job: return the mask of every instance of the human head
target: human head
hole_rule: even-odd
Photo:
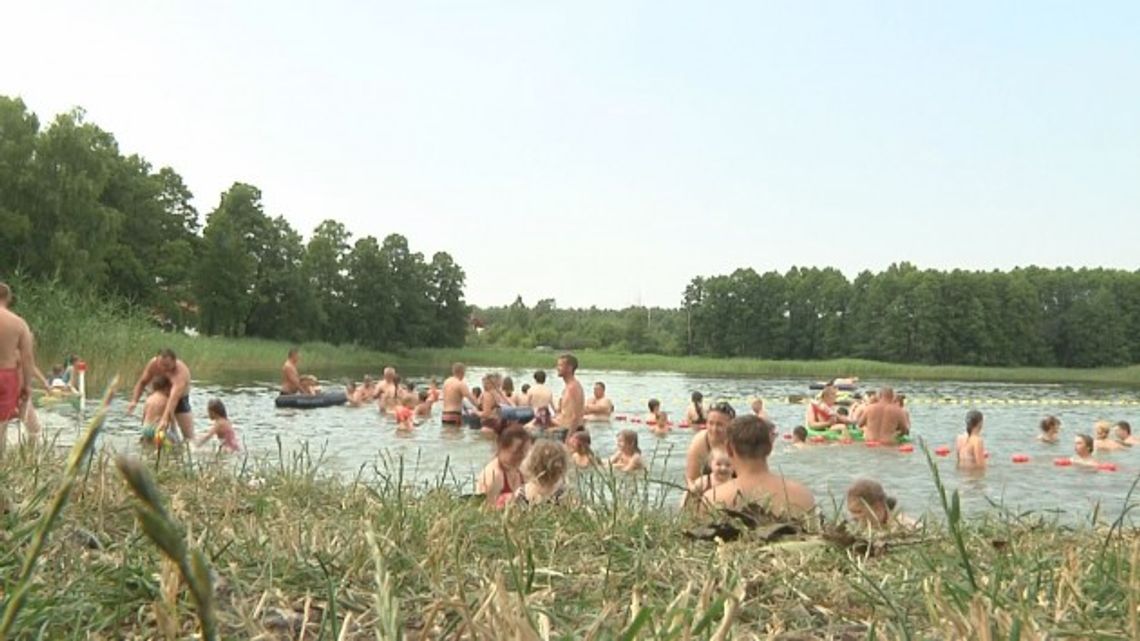
[[[894,401],[895,397],[895,393],[892,387],[888,386],[884,386],[878,391],[877,398],[888,404]]]
[[[554,485],[563,479],[568,465],[568,459],[565,448],[554,441],[547,439],[542,439],[534,444],[522,465],[522,470],[527,479],[546,486]]]
[[[565,353],[558,358],[557,365],[559,376],[565,379],[573,376],[575,373],[579,365],[578,360],[573,354]]]
[[[51,371],[53,377],[57,377],[63,374],[63,367],[59,365],[53,365]]]
[[[465,364],[461,362],[454,362],[451,368],[451,371],[453,376],[458,379],[463,379],[465,375]]]
[[[426,402],[429,396],[429,392],[427,390],[423,390],[419,392],[418,397],[421,403]]]
[[[715,446],[723,444],[727,437],[727,431],[730,423],[737,416],[734,409],[729,403],[721,401],[715,404],[710,409],[706,421],[706,433],[711,445]]]
[[[533,377],[534,381],[538,384],[544,384],[546,379],[546,374],[543,370],[538,370],[534,372]]]
[[[693,405],[699,409],[703,401],[703,394],[698,391],[694,391],[691,395],[691,401]]]
[[[482,394],[482,388],[478,386],[474,386],[471,391],[473,396],[478,400]]]
[[[502,463],[509,467],[518,467],[525,457],[531,438],[530,434],[522,426],[512,426],[502,431],[497,438],[497,456]]]
[[[659,400],[655,399],[650,399],[648,402],[648,408],[651,413],[656,413],[660,408],[660,404]]]
[[[151,382],[152,389],[156,392],[169,394],[172,388],[172,384],[169,378],[159,373]]]
[[[1103,440],[1109,438],[1112,425],[1107,421],[1098,421],[1094,424],[1095,436],[1096,440]]]
[[[895,399],[896,403],[901,407],[905,407],[906,395],[904,394],[898,394]]]
[[[225,406],[220,399],[214,399],[210,399],[207,405],[207,410],[208,414],[211,419],[217,419],[219,418],[224,419],[228,418]]]
[[[159,362],[162,369],[167,372],[174,372],[176,369],[177,361],[177,357],[174,351],[168,347],[159,352]]]
[[[571,434],[568,439],[571,450],[577,453],[584,454],[590,454],[592,441],[590,433],[584,430],[580,430]]]
[[[820,394],[821,399],[828,404],[834,404],[837,399],[838,392],[834,386],[829,384],[824,387]]]
[[[363,379],[363,382],[365,386],[369,386],[373,384],[373,380],[371,376],[366,374]]]
[[[969,435],[977,433],[981,430],[984,418],[982,413],[977,410],[970,410],[966,416],[966,433]]]
[[[620,431],[617,437],[618,446],[620,450],[626,453],[640,453],[640,449],[638,443],[638,437],[637,432],[629,429]]]
[[[530,385],[526,383],[525,383],[521,386],[520,390],[523,395],[529,394],[528,393],[530,389]]]
[[[879,398],[877,392],[872,390],[867,392],[866,399],[866,404],[873,404],[878,402]]]
[[[502,390],[508,394],[513,394],[514,388],[513,379],[508,376],[502,379]]]
[[[792,432],[795,442],[805,443],[807,438],[807,431],[805,427],[801,425],[795,427]]]
[[[881,484],[873,480],[861,479],[852,484],[847,491],[847,508],[853,519],[862,524],[876,527],[886,524],[890,517],[890,513],[896,505],[895,499],[887,496]]]
[[[725,449],[721,448],[713,448],[710,453],[709,458],[709,462],[713,476],[721,481],[725,481],[731,478],[733,470],[731,459]]]
[[[392,367],[388,366],[383,371],[383,376],[385,381],[391,383],[396,380],[396,370]]]
[[[1116,423],[1116,437],[1122,441],[1126,441],[1131,435],[1131,427],[1129,422],[1125,421],[1120,421]]]
[[[299,348],[295,347],[288,350],[287,359],[292,363],[296,364],[299,359]]]
[[[1040,430],[1045,434],[1054,434],[1059,431],[1061,424],[1060,420],[1057,417],[1050,415],[1041,420],[1040,425]]]
[[[726,448],[734,463],[741,460],[750,461],[765,461],[773,449],[772,436],[773,427],[771,423],[754,415],[744,415],[734,418],[728,428]]]
[[[751,408],[754,414],[760,415],[764,410],[764,401],[760,398],[755,398],[751,403]]]
[[[604,398],[606,389],[605,382],[599,381],[594,384],[593,392],[596,399],[600,399]]]
[[[1077,455],[1081,457],[1086,457],[1091,455],[1094,447],[1094,440],[1089,434],[1079,434],[1075,437],[1074,444],[1074,450]]]

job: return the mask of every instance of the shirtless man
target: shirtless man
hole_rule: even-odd
[[[736,478],[706,491],[703,497],[707,505],[741,509],[756,504],[774,516],[801,516],[813,510],[815,506],[814,498],[808,488],[797,482],[771,472],[768,467],[768,459],[773,447],[772,434],[774,430],[772,424],[754,415],[744,415],[733,420],[729,426],[725,448],[732,463]]]
[[[310,395],[314,393],[310,381],[306,378],[300,376],[297,367],[299,360],[299,348],[291,348],[288,352],[287,359],[283,365],[282,370],[282,381],[280,392],[283,395],[288,395],[299,394]]]
[[[544,429],[550,426],[553,415],[553,393],[545,383],[546,379],[546,372],[539,370],[533,374],[535,385],[530,388],[528,394],[528,404],[534,410],[535,418],[533,422],[535,426]]]
[[[893,389],[889,387],[882,387],[878,394],[878,400],[872,404],[866,405],[859,418],[858,425],[864,429],[864,441],[894,442],[897,436],[909,433],[910,423],[906,411],[895,402],[895,395]]]
[[[7,284],[0,283],[0,453],[4,450],[7,440],[6,430],[9,421],[17,417],[21,407],[29,401],[32,381],[35,374],[33,335],[26,322],[8,309],[11,298],[11,291]]]
[[[156,428],[160,431],[164,430],[175,420],[185,441],[194,438],[193,418],[189,401],[191,381],[191,372],[185,363],[177,358],[173,350],[165,349],[149,361],[134,388],[127,410],[127,414],[133,414],[144,389],[157,375],[161,374],[171,381],[171,390],[167,405]]]
[[[554,427],[572,433],[584,428],[583,422],[585,410],[585,403],[584,392],[580,383],[574,375],[579,364],[576,357],[571,354],[567,353],[559,357],[557,364],[557,370],[565,385],[557,413],[552,422]]]
[[[594,384],[593,393],[593,397],[585,404],[585,416],[586,420],[597,421],[602,421],[609,420],[614,410],[614,406],[611,400],[605,396],[606,388],[604,382],[599,381]]]
[[[387,412],[393,410],[398,403],[399,399],[399,392],[398,379],[396,371],[393,367],[386,367],[383,372],[383,379],[377,386],[377,397],[381,412]]]
[[[443,387],[443,404],[441,418],[441,423],[445,426],[459,427],[462,423],[463,400],[468,400],[474,406],[479,407],[479,401],[472,393],[465,381],[465,364],[457,362],[452,365],[452,376],[445,380]]]

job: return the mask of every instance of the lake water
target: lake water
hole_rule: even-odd
[[[1073,435],[1091,432],[1095,420],[1127,420],[1140,429],[1140,395],[1130,389],[1045,385],[867,380],[866,386],[889,384],[907,395],[914,433],[932,447],[952,444],[963,430],[965,411],[976,408],[985,413],[984,437],[991,456],[989,469],[980,477],[957,472],[953,457],[935,459],[948,489],[959,489],[965,510],[976,511],[997,502],[1012,510],[1057,510],[1082,519],[1100,502],[1101,513],[1116,517],[1140,468],[1140,449],[1102,456],[1118,465],[1117,472],[1055,467],[1054,458],[1071,455]],[[279,438],[286,450],[297,450],[306,442],[314,454],[324,448],[326,465],[351,473],[367,464],[404,459],[405,477],[435,481],[448,466],[448,475],[466,487],[492,455],[491,443],[474,431],[441,429],[437,404],[434,417],[409,434],[396,434],[392,420],[379,415],[375,408],[275,409],[272,382],[221,385],[196,381],[192,395],[196,429],[204,430],[206,401],[214,396],[224,402],[250,455],[277,455]],[[917,515],[937,509],[938,495],[921,449],[908,455],[889,448],[835,445],[793,449],[781,438],[770,461],[773,468],[808,485],[826,508],[842,500],[847,486],[857,477],[877,478],[908,512]],[[727,399],[742,413],[752,397],[762,397],[782,435],[803,422],[805,406],[788,402],[789,395],[809,393],[804,379],[733,379],[676,374],[581,370],[578,374],[589,395],[592,381],[604,380],[620,414],[644,416],[648,397],[659,398],[672,417],[680,419],[691,391],[700,390],[708,400]],[[682,483],[685,449],[693,436],[689,429],[675,429],[666,437],[653,436],[643,425],[617,422],[590,425],[595,451],[604,459],[614,451],[616,433],[623,428],[638,428],[644,457],[651,462],[650,477]],[[124,399],[115,401],[103,441],[119,450],[136,449],[139,419],[126,416]],[[47,432],[65,444],[73,441],[77,424],[65,409],[44,411]],[[1036,441],[1038,421],[1049,413],[1063,419],[1061,444],[1049,446]],[[517,387],[530,380],[530,372],[498,370],[513,377]],[[486,369],[470,368],[467,381],[475,386]],[[1014,453],[1029,455],[1030,463],[1012,464]],[[562,383],[555,378],[552,387],[559,394]]]

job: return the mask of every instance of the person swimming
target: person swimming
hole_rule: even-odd
[[[1095,467],[1099,463],[1093,458],[1094,442],[1092,436],[1085,434],[1078,434],[1074,440],[1074,456],[1070,458],[1071,464],[1091,467]]]
[[[818,399],[811,402],[805,412],[805,424],[808,429],[819,431],[834,430],[845,434],[848,423],[845,417],[840,416],[836,407],[837,399],[837,389],[829,384],[822,390]]]
[[[984,419],[983,414],[977,410],[970,410],[966,417],[966,434],[959,436],[956,443],[957,455],[957,464],[959,468],[967,468],[984,469],[986,465],[984,441],[981,436]]]
[[[1094,452],[1108,452],[1124,450],[1127,446],[1111,438],[1110,434],[1113,426],[1110,422],[1104,420],[1095,422],[1094,427],[1095,432],[1094,447]]]
[[[775,516],[801,516],[813,510],[815,506],[814,498],[807,487],[780,474],[771,472],[768,465],[768,459],[773,447],[771,423],[750,414],[734,418],[728,427],[726,448],[736,477],[730,481],[706,491],[702,505],[712,507],[745,508],[758,504],[766,511]]]
[[[807,441],[808,431],[804,426],[800,425],[795,427],[792,431],[793,438],[792,441],[792,446],[796,448],[803,448],[808,446]]]
[[[172,387],[170,379],[162,374],[155,376],[151,383],[151,392],[147,397],[144,403],[142,420],[143,426],[140,440],[144,445],[159,446],[170,436],[169,430],[159,435],[158,427],[168,403]]]
[[[565,447],[561,444],[549,439],[542,439],[535,443],[521,465],[521,469],[526,480],[523,486],[518,488],[514,497],[514,504],[520,506],[528,506],[544,503],[559,503],[565,495],[564,479],[568,468],[568,457]]]
[[[570,454],[571,460],[576,467],[581,468],[587,468],[598,464],[598,458],[591,448],[591,437],[588,431],[582,430],[570,435],[567,440],[566,446]]]
[[[702,476],[690,485],[690,495],[699,498],[707,491],[712,488],[717,487],[732,480],[734,476],[732,461],[725,449],[716,447],[710,454],[709,460],[711,472]]]
[[[700,428],[706,425],[707,421],[707,409],[703,401],[703,394],[697,390],[691,393],[691,402],[686,411],[685,420],[693,427]]]
[[[1061,426],[1061,422],[1057,417],[1050,415],[1041,420],[1039,427],[1041,434],[1036,438],[1043,443],[1056,444],[1059,439],[1059,433]]]
[[[224,404],[218,399],[211,399],[207,405],[207,414],[211,424],[210,429],[196,440],[197,445],[203,445],[212,438],[216,438],[220,441],[222,449],[231,452],[239,452],[241,447],[237,437],[236,431],[228,417]]]
[[[1118,421],[1115,426],[1115,434],[1117,441],[1126,446],[1130,446],[1140,444],[1140,440],[1133,436],[1130,423],[1126,421]]]
[[[617,450],[609,460],[614,469],[627,472],[639,471],[645,468],[638,443],[638,436],[635,431],[627,429],[621,431],[617,436]]]

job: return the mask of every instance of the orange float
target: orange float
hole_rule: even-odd
[[[1117,467],[1116,464],[1109,462],[1103,462],[1097,465],[1097,469],[1100,471],[1113,472],[1117,471]]]
[[[898,447],[898,451],[902,453],[912,453],[914,450],[914,445],[907,443],[908,444],[903,444]]]
[[[869,448],[876,448],[880,446],[880,442],[872,440],[867,440],[869,441],[865,441],[865,446]]]
[[[1072,465],[1071,459],[1067,458],[1058,458],[1053,461],[1055,466],[1063,467],[1067,467]]]
[[[1027,454],[1014,454],[1012,457],[1012,463],[1025,463],[1029,462],[1030,458]]]
[[[935,449],[935,453],[937,456],[944,457],[949,456],[950,452],[950,448],[947,446],[940,446]]]

